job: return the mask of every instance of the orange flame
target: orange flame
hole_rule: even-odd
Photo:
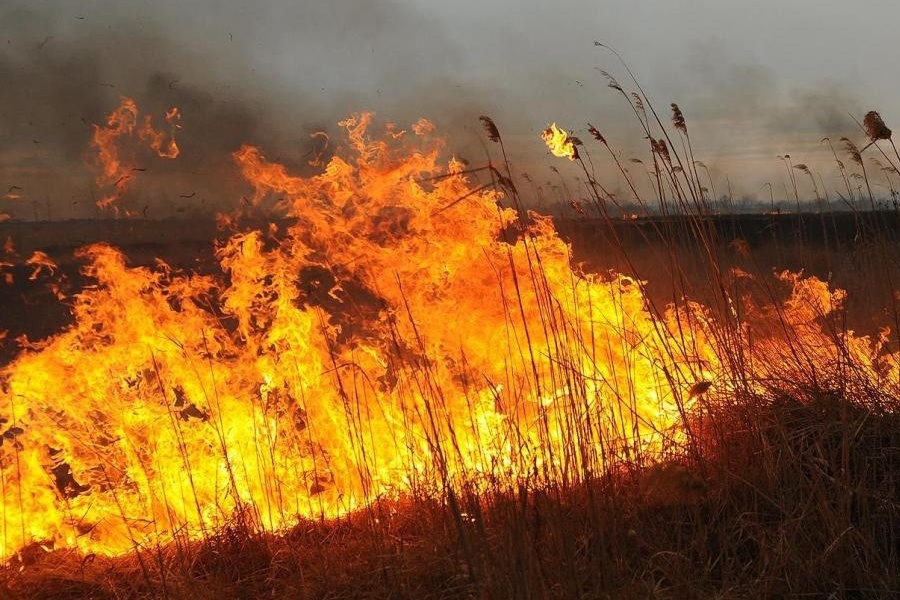
[[[52,276],[57,271],[57,265],[46,253],[36,250],[26,261],[26,265],[34,267],[34,270],[29,278],[31,280],[37,279],[41,274],[41,273],[46,271],[48,275]]]
[[[444,169],[426,123],[390,144],[367,138],[373,116],[361,113],[342,122],[348,145],[318,176],[301,177],[266,159],[260,149],[244,145],[233,157],[258,201],[277,196],[291,226],[236,234],[216,251],[222,275],[176,274],[162,262],[155,268],[129,267],[120,251],[100,243],[79,251],[94,283],[73,299],[74,326],[24,353],[0,372],[0,478],[4,507],[0,528],[5,556],[34,541],[95,552],[117,553],[182,536],[201,537],[240,511],[268,530],[289,527],[300,517],[337,516],[382,498],[465,486],[474,490],[512,486],[525,481],[579,481],[616,456],[659,453],[681,439],[680,416],[699,397],[728,385],[709,314],[695,303],[660,315],[649,310],[640,282],[619,274],[591,276],[572,271],[569,249],[546,219],[533,214],[526,228],[511,209],[497,208],[498,193],[471,186],[455,161]],[[816,281],[796,278],[790,306],[797,309],[794,324],[818,336],[813,314],[830,309],[839,298]],[[783,349],[770,338],[771,364]],[[522,233],[517,242],[506,241],[509,230]],[[869,341],[853,338],[861,353]]]
[[[135,136],[144,143],[160,157],[174,159],[180,152],[174,137],[175,130],[179,128],[180,112],[176,107],[168,111],[165,118],[170,127],[168,135],[153,128],[151,115],[145,115],[141,124],[138,119],[139,113],[136,103],[131,98],[123,97],[119,107],[108,115],[105,126],[93,125],[92,147],[96,150],[96,163],[100,171],[96,182],[102,188],[112,187],[113,191],[105,195],[96,204],[101,208],[107,208],[114,205],[124,194],[138,170],[131,155],[123,156],[123,141]]]

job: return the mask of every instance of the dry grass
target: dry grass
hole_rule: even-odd
[[[442,598],[884,598],[900,591],[900,382],[879,382],[849,357],[833,377],[823,376],[823,366],[801,360],[810,349],[796,345],[797,363],[784,365],[783,377],[751,385],[752,363],[767,356],[747,356],[732,342],[742,329],[738,284],[728,273],[735,267],[755,275],[754,292],[773,302],[782,301],[769,269],[796,260],[865,290],[859,312],[878,311],[877,321],[896,325],[887,347],[898,346],[897,237],[891,221],[857,214],[852,249],[821,220],[821,243],[800,235],[789,247],[752,245],[738,223],[729,231],[712,217],[680,108],[671,104],[673,133],[666,129],[641,89],[630,96],[616,79],[604,73],[612,87],[630,103],[651,144],[653,198],[643,198],[598,129],[589,130],[623,175],[637,205],[654,205],[663,216],[627,233],[615,216],[616,200],[599,181],[585,149],[578,157],[598,219],[578,225],[589,236],[576,241],[576,254],[602,256],[603,265],[648,280],[647,301],[658,315],[668,302],[685,311],[684,298],[702,299],[720,324],[714,332],[728,370],[727,393],[707,393],[709,386],[695,386],[696,408],[682,414],[687,442],[653,463],[638,454],[609,455],[602,468],[563,482],[537,477],[474,494],[465,488],[385,500],[335,521],[301,521],[280,536],[262,531],[246,511],[199,543],[182,540],[115,558],[45,550],[36,543],[0,569],[0,599],[210,598]],[[489,117],[480,118],[488,137],[501,147],[504,169],[485,169],[523,216],[526,203],[514,184],[499,129]],[[852,304],[846,312],[820,319],[838,350],[855,317]],[[872,142],[890,136],[867,116]],[[865,173],[860,150],[847,138],[852,161]],[[534,254],[533,278],[541,281],[540,257]],[[811,173],[785,158],[788,171]],[[541,325],[563,336],[551,321]],[[803,220],[789,222],[808,233]],[[563,373],[577,383],[581,374]]]
[[[578,484],[523,482],[517,488],[443,497],[424,494],[380,503],[336,521],[302,521],[282,536],[263,532],[248,518],[239,517],[202,542],[181,541],[117,558],[44,550],[35,543],[0,571],[0,599],[210,598],[710,598],[810,597],[884,598],[900,588],[900,399],[888,389],[817,387],[813,372],[772,384],[764,394],[702,395],[702,403],[687,418],[693,445],[672,450],[669,460],[649,465],[621,458]],[[744,245],[731,243],[735,234],[684,223],[673,225],[643,224],[662,237],[646,248],[647,233],[574,238],[579,254],[595,256],[595,266],[654,270],[653,277],[670,281],[652,294],[663,298],[677,291],[706,294],[712,302],[718,293],[710,284],[707,252],[694,236],[702,234],[716,238],[712,253],[721,271],[733,266],[762,272],[798,250],[750,238]],[[820,256],[809,268],[825,271],[842,256],[857,266],[841,274],[845,283],[855,283],[868,304],[884,286],[884,265],[877,260],[897,242],[876,236],[884,227],[861,229],[868,238],[851,250],[827,236],[812,242],[803,236],[807,254]],[[604,223],[582,222],[582,233],[603,231]],[[612,265],[614,244],[631,259]],[[659,252],[676,260],[660,265]]]
[[[457,512],[448,504],[421,497],[383,503],[335,522],[302,522],[284,536],[263,535],[247,524],[232,524],[201,543],[174,545],[116,559],[28,549],[2,572],[1,597],[22,599],[81,598],[498,598],[734,598],[789,597],[881,598],[900,588],[897,536],[900,520],[897,485],[900,480],[900,418],[896,413],[876,414],[843,398],[816,395],[802,399],[780,396],[709,407],[702,428],[703,452],[693,460],[682,457],[644,469],[622,468],[577,487],[521,487],[517,492],[462,500]]]

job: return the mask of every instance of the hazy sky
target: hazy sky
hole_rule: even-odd
[[[784,196],[785,169],[777,155],[788,153],[821,174],[829,190],[837,188],[834,162],[821,137],[866,139],[850,118],[878,109],[889,126],[900,124],[900,76],[896,56],[900,3],[878,0],[859,3],[802,0],[630,0],[511,1],[311,0],[249,2],[245,0],[64,0],[44,1],[4,0],[0,8],[0,192],[18,185],[22,200],[0,200],[0,211],[32,219],[38,203],[54,217],[74,216],[91,204],[92,175],[82,167],[91,129],[126,94],[154,113],[174,104],[183,108],[182,157],[146,176],[141,201],[166,210],[198,211],[197,198],[219,207],[235,200],[216,175],[242,140],[259,144],[271,155],[300,165],[309,132],[329,127],[352,111],[371,109],[402,124],[424,116],[436,122],[452,148],[476,162],[481,160],[479,114],[492,115],[512,149],[516,166],[538,180],[549,179],[551,163],[568,175],[570,167],[545,155],[538,132],[553,121],[583,137],[588,120],[605,133],[624,158],[648,158],[639,127],[623,98],[608,87],[599,69],[610,71],[629,92],[634,87],[614,56],[593,42],[610,44],[624,57],[654,104],[667,120],[669,102],[678,102],[687,118],[696,156],[709,166],[720,194],[730,179],[736,194],[767,195],[759,187],[769,180],[778,196]],[[199,197],[177,200],[175,196],[198,189]],[[587,146],[599,158],[602,149]]]

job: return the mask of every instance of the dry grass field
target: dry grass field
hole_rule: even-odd
[[[887,598],[900,591],[900,213],[859,209],[860,195],[847,213],[717,215],[697,171],[684,118],[676,105],[666,126],[641,94],[628,95],[611,76],[608,84],[631,104],[651,143],[657,197],[632,199],[656,216],[625,219],[587,157],[588,144],[553,126],[543,134],[555,154],[583,168],[585,203],[573,202],[573,218],[553,220],[527,210],[531,204],[508,162],[500,131],[490,118],[481,117],[496,162],[474,167],[442,159],[424,121],[408,136],[369,137],[370,114],[345,120],[346,149],[314,176],[297,176],[249,145],[234,153],[235,163],[254,192],[248,203],[272,203],[279,217],[269,221],[152,221],[133,219],[55,223],[3,223],[0,397],[0,599],[118,598]],[[591,149],[628,177],[603,135],[591,125]],[[865,121],[868,136],[886,148],[890,133],[874,112]],[[865,172],[860,150],[848,140],[851,162]]]

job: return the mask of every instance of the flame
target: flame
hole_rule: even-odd
[[[554,122],[547,129],[543,130],[541,136],[550,151],[554,156],[562,158],[567,158],[574,161],[578,158],[578,153],[574,143],[568,134],[563,130],[559,129]]]
[[[139,110],[133,99],[126,97],[122,97],[118,108],[108,115],[105,126],[93,125],[92,146],[96,152],[95,161],[100,172],[97,177],[97,183],[100,188],[114,188],[97,201],[97,206],[101,208],[111,207],[123,196],[131,181],[140,170],[133,161],[133,156],[124,153],[124,141],[134,137],[144,143],[159,157],[173,159],[178,157],[180,151],[175,140],[174,134],[181,116],[178,108],[173,108],[166,112],[165,119],[170,126],[169,134],[157,130],[153,127],[151,115],[144,115],[143,120],[139,122]]]
[[[15,281],[12,271],[15,267],[15,263],[0,259],[0,274],[2,274],[4,283],[8,286],[13,285]],[[2,249],[2,254],[11,259],[16,257],[15,246],[11,236],[7,236]],[[3,332],[3,338],[6,338],[5,332]],[[7,270],[11,272],[3,272]]]
[[[51,276],[57,271],[57,265],[46,253],[36,250],[26,261],[26,265],[34,267],[34,270],[28,279],[35,280],[45,271]]]
[[[108,554],[208,533],[240,511],[266,529],[280,530],[305,517],[335,517],[386,497],[459,488],[492,489],[524,482],[578,481],[598,471],[614,456],[655,455],[684,439],[680,423],[685,407],[729,382],[711,315],[694,302],[660,314],[649,309],[642,282],[620,274],[586,275],[571,269],[569,249],[547,219],[533,214],[525,226],[514,210],[498,207],[499,193],[471,185],[458,162],[439,163],[441,143],[424,120],[413,127],[414,135],[371,140],[372,114],[360,114],[340,122],[347,142],[317,175],[304,178],[269,160],[261,149],[246,144],[233,154],[238,169],[254,190],[254,203],[277,197],[290,226],[235,234],[217,249],[221,275],[178,273],[160,261],[155,268],[129,266],[123,253],[102,243],[78,251],[92,284],[71,300],[75,324],[49,340],[30,346],[0,372],[0,492],[3,496],[2,549],[5,557],[34,541]],[[795,291],[786,308],[797,314],[792,324],[824,339],[815,319],[841,299],[820,281],[784,276]],[[767,364],[784,365],[776,336],[751,336],[773,354]],[[867,339],[847,338],[859,353],[872,349]],[[755,311],[762,329],[767,307]],[[516,242],[506,241],[509,230],[520,233]]]

